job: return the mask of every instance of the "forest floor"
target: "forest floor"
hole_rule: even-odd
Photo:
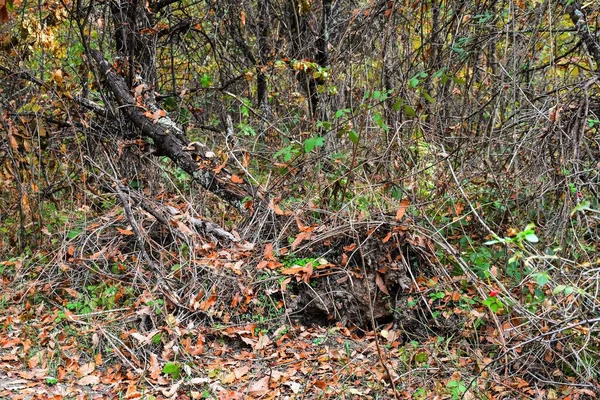
[[[81,315],[73,313],[56,299],[32,304],[31,287],[4,279],[0,309],[0,399],[200,399],[205,398],[228,399],[490,399],[577,399],[596,398],[597,392],[587,387],[555,386],[535,379],[535,374],[527,368],[522,371],[509,370],[502,359],[492,359],[500,342],[490,327],[478,346],[469,345],[468,335],[434,336],[411,341],[390,323],[375,334],[341,326],[303,326],[290,321],[279,326],[275,324],[215,325],[209,328],[191,318],[182,318],[169,314],[164,317],[163,324],[150,330],[130,329],[131,323],[149,312],[143,301],[137,301],[131,306]]]

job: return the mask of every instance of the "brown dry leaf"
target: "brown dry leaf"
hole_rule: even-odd
[[[239,379],[246,375],[250,370],[251,369],[247,366],[240,366],[242,367],[235,368],[233,372],[235,375],[236,379]]]
[[[136,386],[132,383],[130,383],[125,394],[125,398],[127,399],[138,398],[142,396],[142,394],[138,391]]]
[[[266,376],[253,383],[248,389],[248,394],[252,396],[261,396],[269,392],[269,388],[268,386],[269,380],[269,376]]]
[[[32,369],[36,367],[39,363],[40,362],[41,354],[39,353],[35,355],[28,360],[28,365],[30,369]]]
[[[306,231],[298,234],[294,240],[291,246],[292,250],[296,250],[294,249],[304,240],[309,240],[311,237],[312,233],[310,231]]]
[[[409,200],[407,199],[403,199],[399,208],[396,213],[395,220],[399,222],[402,220],[405,214],[407,208],[409,204]]]
[[[6,0],[0,0],[0,22],[5,23],[9,20],[9,14],[7,9]]]
[[[304,267],[303,266],[295,265],[293,266],[285,269],[280,272],[284,275],[295,275],[304,269]]]
[[[124,229],[117,227],[117,231],[123,235],[134,235],[134,232],[132,230],[128,229]]]
[[[158,360],[158,358],[156,354],[152,353],[150,355],[150,367],[149,369],[151,378],[156,380],[160,376],[161,370]]]
[[[220,382],[223,384],[229,384],[234,382],[236,378],[235,374],[233,373],[226,373],[220,380]]]
[[[275,259],[273,255],[273,251],[274,251],[272,243],[267,243],[265,246],[264,252],[264,256],[266,260],[274,261]]]
[[[72,297],[77,298],[79,295],[79,293],[75,290],[71,288],[62,288],[64,291]]]
[[[15,339],[9,339],[3,342],[2,343],[2,347],[6,348],[9,347],[13,347],[14,345],[19,344],[21,343],[21,339],[17,338],[13,338]]]
[[[94,362],[90,362],[82,365],[79,368],[76,372],[76,377],[81,377],[86,376],[90,374],[94,371],[96,366]]]
[[[307,283],[312,275],[313,271],[312,263],[308,263],[304,266],[295,265],[289,268],[283,270],[280,272],[284,275],[292,275],[296,276],[298,280],[302,279],[303,281]]]
[[[147,88],[145,84],[139,84],[141,85],[137,85],[134,89],[134,95],[136,98],[141,96],[144,90]]]
[[[196,233],[181,221],[180,220],[176,220],[176,225],[179,230],[183,233],[188,236],[194,236],[195,234]]]
[[[580,393],[587,395],[593,398],[595,398],[597,397],[595,393],[588,389],[580,389],[579,392]]]
[[[183,382],[184,381],[180,381],[173,385],[172,385],[170,389],[161,389],[161,394],[167,398],[171,398],[175,396],[177,393],[179,389],[179,388]]]
[[[256,346],[255,345],[255,341],[250,338],[242,336],[240,336],[240,338],[243,342],[252,347]]]
[[[456,203],[455,208],[455,214],[456,216],[460,216],[461,215],[464,208],[464,205],[460,200]]]
[[[268,346],[268,345],[272,344],[272,342],[267,335],[261,335],[258,340],[254,348],[257,350],[261,350]]]
[[[378,287],[383,293],[389,296],[390,294],[381,276],[381,274],[377,273],[376,274],[376,278],[375,280]]]
[[[99,383],[100,381],[99,377],[95,375],[88,375],[78,380],[77,383],[80,385],[95,385]]]

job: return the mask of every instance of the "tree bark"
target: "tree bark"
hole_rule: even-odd
[[[180,128],[155,105],[152,90],[145,98],[140,94],[136,99],[131,93],[123,77],[117,73],[105,59],[100,51],[92,50],[91,54],[99,69],[101,75],[117,101],[123,114],[139,129],[144,137],[151,139],[156,147],[156,154],[166,156],[174,162],[179,167],[190,175],[205,188],[240,209],[244,206],[242,200],[253,197],[253,191],[250,185],[241,179],[229,173],[219,165],[215,156],[206,146],[198,142],[190,143]]]
[[[566,11],[574,25],[576,26],[578,34],[585,44],[587,49],[596,65],[594,69],[597,73],[600,69],[600,41],[597,35],[591,32],[587,20],[587,16],[585,10],[578,1],[573,1],[571,2],[562,0],[565,5]]]

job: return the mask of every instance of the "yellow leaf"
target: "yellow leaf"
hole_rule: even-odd
[[[52,80],[56,83],[58,87],[61,87],[63,84],[63,74],[61,69],[56,69],[52,74]]]

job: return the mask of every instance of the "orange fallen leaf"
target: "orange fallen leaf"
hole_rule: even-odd
[[[278,200],[272,198],[269,203],[268,208],[275,212],[276,215],[290,215],[293,214],[289,211],[286,212],[281,209],[277,203],[278,203]]]
[[[234,175],[231,176],[231,180],[233,183],[240,184],[244,182],[240,177],[234,174]]]
[[[124,229],[117,227],[117,231],[123,235],[133,235],[134,233],[133,231],[128,229]]]
[[[464,208],[464,205],[460,200],[456,203],[455,208],[455,214],[456,216],[460,216],[461,215]]]
[[[390,239],[392,236],[392,232],[390,231],[382,240],[383,243],[387,243]]]
[[[230,384],[234,382],[236,378],[235,374],[233,373],[226,373],[220,380],[222,384]]]
[[[15,339],[9,339],[2,343],[2,347],[4,348],[13,347],[13,346],[21,343],[21,340],[17,338],[13,338]]]
[[[356,243],[353,243],[351,244],[343,247],[344,252],[345,251],[353,251],[356,247],[357,246]]]
[[[41,356],[39,353],[29,359],[28,362],[28,367],[31,369],[35,368],[39,363],[40,361]]]
[[[409,200],[407,199],[403,199],[401,203],[400,208],[397,210],[395,220],[399,222],[401,221],[405,214],[407,208],[409,204]]]
[[[327,383],[324,381],[315,381],[314,384],[317,387],[322,390],[325,390],[327,387]]]
[[[307,240],[311,238],[312,233],[310,231],[306,231],[298,234],[294,240],[291,246],[292,250],[296,250],[295,249],[303,240]]]

